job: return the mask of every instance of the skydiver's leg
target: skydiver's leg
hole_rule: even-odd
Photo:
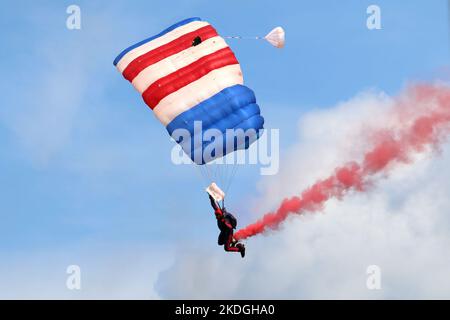
[[[227,240],[227,233],[222,231],[221,231],[218,238],[218,245],[225,245]]]
[[[241,249],[237,247],[232,245],[233,243],[233,234],[231,231],[228,235],[226,242],[224,245],[224,250],[230,252],[239,252],[240,250]]]

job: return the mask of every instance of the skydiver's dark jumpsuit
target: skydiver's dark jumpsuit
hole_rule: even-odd
[[[222,210],[211,196],[209,196],[211,204],[214,209],[218,227],[221,231],[218,238],[218,245],[223,245],[225,250],[225,251],[238,252],[241,250],[232,244],[233,240],[233,227],[229,219],[227,219],[227,214],[222,211]]]

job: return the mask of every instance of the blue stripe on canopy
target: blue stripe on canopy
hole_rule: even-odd
[[[194,18],[189,18],[181,21],[167,28],[158,34],[156,35],[141,41],[129,47],[121,52],[115,59],[113,63],[115,67],[118,63],[123,57],[125,55],[130,51],[144,44],[162,36],[171,31],[179,27],[194,21],[201,21],[201,18],[197,17],[192,17]]]
[[[260,110],[256,102],[255,96],[252,90],[242,85],[237,85],[227,88],[179,115],[168,124],[166,128],[169,134],[172,135],[176,129],[184,129],[185,133],[189,132],[190,138],[183,141],[183,137],[178,137],[179,132],[175,132],[174,138],[181,146],[186,154],[197,164],[204,164],[214,160],[236,150],[242,149],[246,149],[255,141],[259,138],[260,130],[263,129],[264,119],[260,114]],[[243,140],[239,140],[232,136],[226,136],[226,129],[243,130],[246,134]],[[206,129],[216,129],[214,136],[216,139],[202,139],[203,134]],[[196,133],[195,121],[201,121],[201,127],[202,131]],[[210,154],[204,154],[205,149],[207,151],[217,149]]]

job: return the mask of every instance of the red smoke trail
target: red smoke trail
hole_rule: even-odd
[[[442,85],[416,85],[408,89],[396,100],[392,109],[389,114],[393,123],[390,128],[384,128],[375,132],[373,140],[367,143],[373,146],[363,155],[361,160],[353,161],[336,168],[328,178],[318,181],[299,195],[290,198],[284,199],[276,211],[265,214],[260,220],[236,232],[235,239],[244,239],[263,232],[269,229],[275,229],[291,214],[298,214],[321,210],[328,199],[333,198],[340,198],[350,191],[364,192],[366,187],[377,173],[388,173],[395,163],[407,163],[413,155],[424,151],[429,147],[436,147],[444,135],[450,133],[450,87]]]

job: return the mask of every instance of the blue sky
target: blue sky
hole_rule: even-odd
[[[0,264],[28,263],[34,270],[53,270],[79,259],[86,266],[97,266],[93,257],[122,248],[125,252],[145,248],[146,261],[156,264],[161,255],[172,254],[185,243],[191,243],[190,251],[201,245],[215,251],[215,223],[203,190],[204,185],[193,168],[172,165],[170,158],[172,144],[165,131],[131,86],[126,82],[112,65],[113,58],[124,48],[151,35],[184,18],[198,16],[212,23],[222,35],[262,35],[280,24],[286,31],[287,45],[280,51],[262,42],[228,40],[242,66],[246,84],[255,91],[268,128],[280,128],[282,152],[296,141],[298,120],[304,113],[333,105],[350,98],[360,91],[373,88],[395,95],[406,83],[444,76],[449,56],[447,4],[444,0],[422,1],[373,1],[357,0],[335,1],[195,1],[18,1],[3,3],[0,15],[0,37],[2,41],[0,113],[0,164],[2,168],[0,191]],[[250,222],[246,216],[258,194],[257,183],[263,179],[254,167],[240,168],[229,196],[228,205],[245,222]],[[369,31],[366,27],[366,7],[374,3],[381,7],[382,30]],[[82,30],[68,30],[65,26],[67,6],[73,3],[81,7]],[[20,278],[9,268],[5,277]]]

